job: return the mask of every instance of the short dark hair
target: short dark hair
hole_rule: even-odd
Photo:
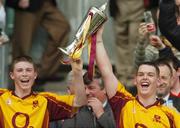
[[[154,62],[156,61],[145,61],[147,62],[143,62],[139,64],[137,70],[136,71],[136,75],[138,71],[140,66],[144,65],[148,65],[154,67],[158,76],[159,76],[160,72],[160,71],[156,63]]]
[[[89,80],[88,72],[86,72],[83,76],[83,80],[85,85],[87,86],[92,83],[93,80],[94,79],[99,79],[99,85],[101,89],[104,89],[104,83],[102,79],[102,77],[100,72],[96,67],[94,74],[93,75],[93,79],[91,80],[90,78]]]
[[[172,76],[173,75],[173,71],[172,68],[169,63],[171,62],[174,63],[172,61],[168,61],[170,60],[163,58],[165,59],[157,59],[155,62],[158,67],[161,66],[167,66],[168,67],[170,71],[170,75]],[[174,67],[173,66],[173,68],[174,68]]]
[[[37,67],[35,63],[34,63],[32,58],[30,56],[22,55],[24,56],[19,56],[14,59],[13,60],[10,68],[10,72],[13,72],[15,64],[19,62],[23,62],[22,61],[31,63],[33,66],[35,71],[37,71]]]

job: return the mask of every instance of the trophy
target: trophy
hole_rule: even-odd
[[[78,29],[74,38],[74,39],[70,45],[65,48],[58,48],[62,54],[63,56],[61,60],[62,63],[64,64],[68,64],[73,60],[79,59],[81,56],[83,48],[87,45],[86,44],[85,42],[88,37],[96,33],[97,31],[101,26],[107,19],[107,17],[104,11],[105,11],[107,4],[107,2],[100,7],[101,8],[92,7],[89,9],[83,21]]]

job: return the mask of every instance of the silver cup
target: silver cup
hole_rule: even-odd
[[[68,64],[73,60],[78,59],[74,57],[74,53],[75,54],[84,48],[86,44],[84,43],[87,41],[81,42],[80,40],[83,34],[84,28],[85,30],[86,25],[89,15],[91,15],[91,19],[89,28],[85,38],[86,39],[90,36],[96,33],[97,31],[107,19],[107,17],[105,13],[106,5],[107,7],[107,2],[100,7],[101,8],[92,7],[89,9],[83,21],[78,29],[74,38],[74,39],[70,45],[65,48],[62,48],[58,47],[59,51],[61,52],[63,56],[62,55],[61,62],[64,64]]]

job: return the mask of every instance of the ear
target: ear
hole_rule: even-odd
[[[9,75],[12,80],[14,79],[14,75],[13,72],[10,72]]]
[[[39,73],[35,72],[34,79],[36,79],[38,74]]]
[[[176,80],[175,81],[173,76],[171,76],[170,81],[170,88],[172,88]]]

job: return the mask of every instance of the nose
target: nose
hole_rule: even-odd
[[[22,73],[22,75],[26,75],[27,74],[26,70],[23,70]]]
[[[163,81],[160,79],[158,79],[158,85],[157,83],[158,87],[161,87],[163,85]]]
[[[143,79],[147,79],[147,74],[144,74]]]

